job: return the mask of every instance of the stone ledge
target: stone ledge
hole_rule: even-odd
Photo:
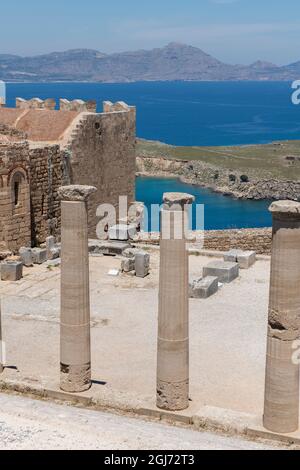
[[[293,445],[300,446],[300,431],[298,430],[297,432],[289,434],[280,434],[274,433],[265,429],[262,425],[263,424],[251,427],[246,429],[246,436],[252,439],[265,439],[289,445]]]
[[[95,384],[89,391],[82,393],[68,393],[61,391],[56,383],[46,383],[33,378],[27,379],[21,377],[17,378],[18,372],[5,370],[0,379],[0,392],[5,393],[14,393],[42,400],[56,401],[71,406],[77,406],[89,409],[119,413],[151,420],[167,422],[176,426],[187,426],[200,431],[214,432],[229,436],[240,436],[253,441],[262,440],[269,440],[273,445],[280,444],[300,448],[300,429],[295,433],[286,435],[269,432],[260,425],[262,421],[261,417],[241,412],[210,406],[204,406],[196,411],[196,404],[191,404],[189,409],[182,412],[169,412],[158,409],[152,399],[143,397],[138,399],[130,397],[120,392],[113,391],[109,388],[105,390],[106,384]],[[101,386],[101,389],[94,389]]]

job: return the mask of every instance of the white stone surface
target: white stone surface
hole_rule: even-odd
[[[190,385],[191,407],[196,407],[195,412],[204,404],[211,406],[240,411],[262,416],[265,377],[266,341],[270,263],[268,259],[258,260],[251,270],[242,270],[239,279],[230,284],[225,284],[219,292],[203,302],[190,301],[190,352],[191,356],[190,373],[191,381]],[[120,269],[120,259],[113,257],[90,257],[92,344],[93,358],[93,379],[108,382],[110,390],[145,401],[154,400],[156,376],[157,320],[159,251],[151,248],[151,270],[149,276],[143,279],[124,274],[115,278],[107,275],[109,269]],[[58,376],[59,351],[60,267],[48,269],[46,264],[24,269],[24,278],[17,283],[0,282],[0,295],[2,300],[3,328],[3,338],[6,343],[7,361],[18,368],[23,376],[57,380]],[[209,257],[189,256],[190,277],[198,277],[203,267],[211,261]]]
[[[0,394],[0,450],[45,450],[49,449],[62,450],[90,449],[115,450],[195,450],[255,450],[274,449],[270,443],[257,443],[234,437],[227,437],[206,432],[201,432],[189,429],[172,427],[168,425],[100,412],[69,407],[48,402],[37,401],[27,398]]]

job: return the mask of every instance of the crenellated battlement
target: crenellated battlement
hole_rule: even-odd
[[[71,101],[62,97],[59,101],[59,111],[68,112],[77,112],[79,113],[84,112],[97,113],[97,104],[96,100],[91,100],[85,101],[80,99],[76,99]],[[18,97],[16,100],[16,109],[25,110],[56,110],[56,100],[51,98],[43,100],[37,97],[32,99],[28,100]],[[135,112],[135,107],[127,105],[124,101],[119,101],[115,103],[108,101],[103,101],[103,113],[124,112]],[[0,97],[0,107],[5,107],[5,100],[1,101]]]
[[[54,110],[56,106],[56,102],[55,99],[51,99],[51,98],[44,100],[39,99],[41,98],[33,98],[29,100],[26,100],[20,97],[16,98],[16,108],[19,109],[29,110],[30,109],[37,109]]]
[[[130,112],[135,111],[135,107],[127,105],[125,102],[121,101],[119,101],[115,103],[113,103],[109,101],[104,101],[103,104],[103,111],[104,113],[121,112]]]
[[[84,101],[79,99],[76,99],[72,101],[70,101],[66,99],[60,99],[60,111],[68,111],[85,112],[89,112],[96,113],[97,111],[97,105],[96,101],[92,100],[88,101]]]

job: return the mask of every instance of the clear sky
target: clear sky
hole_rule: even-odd
[[[221,60],[231,63],[248,63],[261,59],[283,64],[300,60],[300,0],[104,0],[0,0],[0,53],[10,53],[24,55],[31,55],[74,48],[91,48],[106,52],[112,52],[160,47],[170,42],[182,42],[197,46]]]

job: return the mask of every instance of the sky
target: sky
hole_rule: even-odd
[[[24,0],[0,0],[0,53],[6,53],[22,55],[32,55],[77,48],[92,48],[107,53],[161,47],[171,42],[181,42],[199,47],[223,62],[249,64],[259,59],[273,62],[279,65],[294,62],[300,60],[300,0],[294,0],[105,0]]]

